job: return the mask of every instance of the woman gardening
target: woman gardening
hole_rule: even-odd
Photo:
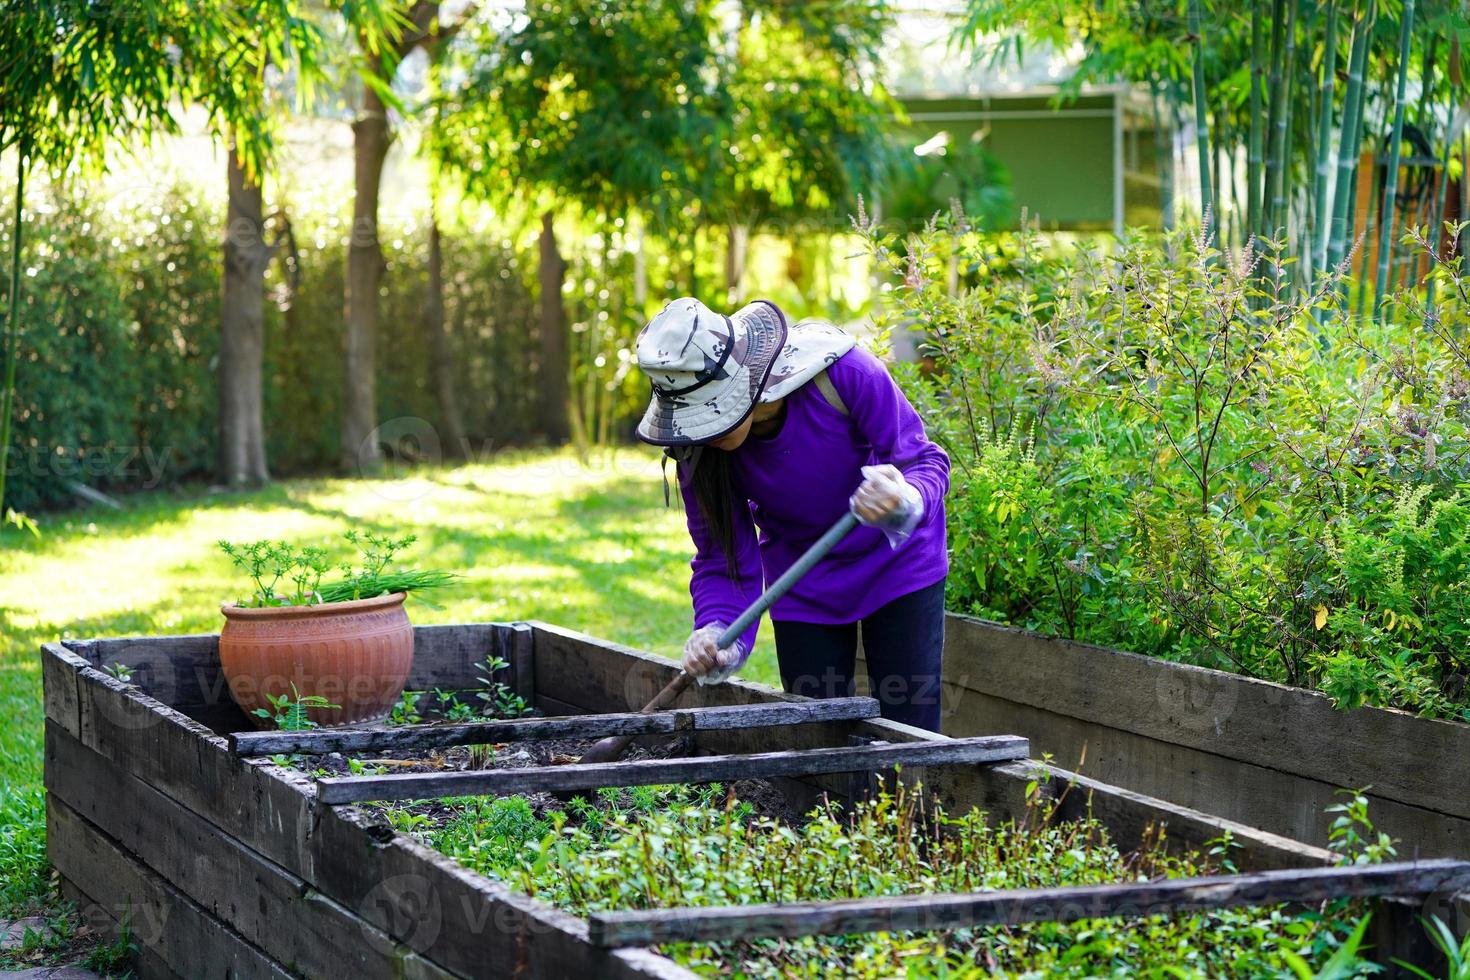
[[[725,650],[714,648],[722,630],[849,508],[863,525],[848,535],[771,609],[780,673],[787,692],[816,697],[848,696],[853,690],[857,641],[860,628],[872,693],[886,718],[937,731],[943,636],[943,597],[947,563],[943,498],[948,488],[949,458],[927,438],[920,418],[878,360],[833,325],[809,320],[788,327],[783,311],[768,301],[754,301],[731,316],[718,315],[694,298],[680,298],[651,320],[637,339],[637,361],[653,385],[653,398],[637,432],[674,460],[695,552],[691,580],[695,628],[684,647],[683,667],[705,684],[725,680],[742,666],[754,647],[756,625]]]

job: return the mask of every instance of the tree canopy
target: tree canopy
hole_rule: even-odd
[[[816,212],[846,200],[882,170],[882,119],[889,106],[872,69],[888,17],[880,5],[749,3],[734,7],[705,0],[689,3],[659,0],[631,5],[608,0],[562,0],[531,4],[523,17],[504,26],[482,20],[461,50],[457,85],[448,90],[432,150],[478,196],[499,200],[545,193],[603,215],[622,215],[635,206],[659,220],[693,200],[705,214],[723,220],[777,211]]]

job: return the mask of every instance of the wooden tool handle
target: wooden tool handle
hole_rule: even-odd
[[[781,597],[859,523],[853,513],[847,512],[805,552],[745,610],[724,631],[716,641],[717,649],[727,649]],[[637,736],[631,735],[605,737],[597,743],[580,759],[582,763],[607,762],[620,758]],[[696,678],[682,669],[640,712],[646,714],[662,710],[672,705]]]

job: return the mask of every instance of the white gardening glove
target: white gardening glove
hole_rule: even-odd
[[[850,508],[861,524],[882,530],[892,548],[897,548],[909,537],[922,519],[924,512],[923,500],[916,488],[907,482],[900,470],[889,464],[861,467],[864,480],[850,499]]]
[[[717,639],[727,628],[726,624],[716,622],[695,630],[685,643],[682,663],[684,670],[693,675],[701,686],[716,684],[725,681],[742,667],[749,654],[742,640],[737,639],[731,646],[721,649],[716,648]]]

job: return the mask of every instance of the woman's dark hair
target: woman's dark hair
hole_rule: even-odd
[[[686,477],[692,480],[693,495],[701,517],[725,556],[727,573],[731,579],[738,578],[739,570],[736,558],[734,511],[736,503],[731,476],[731,453],[706,445],[688,462],[693,472]]]

